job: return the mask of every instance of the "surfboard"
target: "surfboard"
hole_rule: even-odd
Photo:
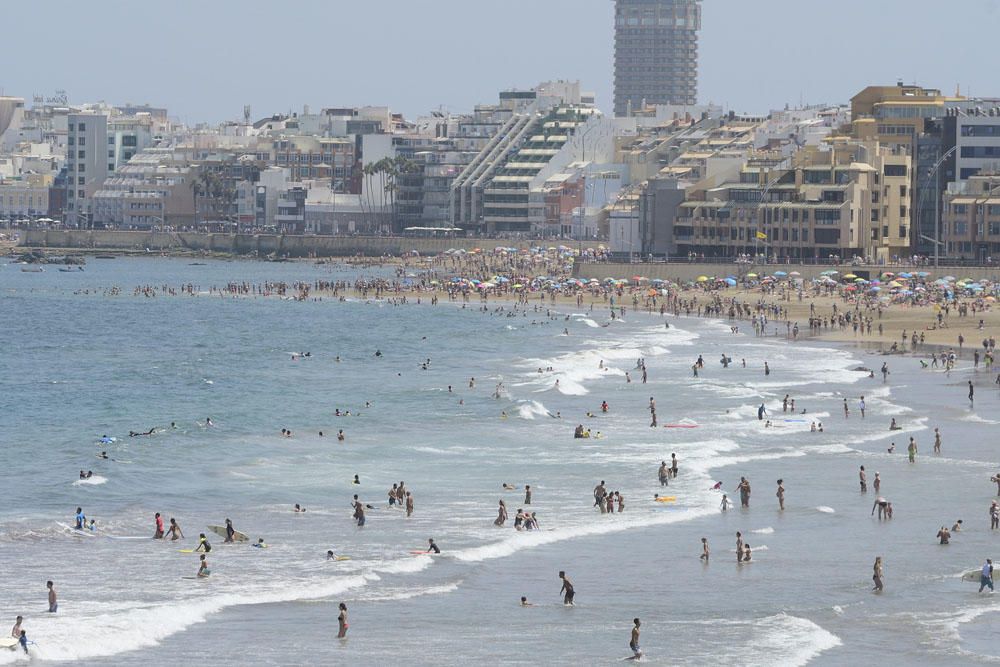
[[[209,525],[208,529],[221,537],[226,538],[226,527],[217,525]],[[239,531],[234,531],[234,536],[233,538],[235,542],[244,542],[249,541],[249,537],[246,534]]]
[[[6,648],[15,649],[18,644],[18,639],[11,637],[0,637],[0,648]]]
[[[194,549],[182,549],[178,551],[181,553],[194,553]]]
[[[341,555],[337,555],[331,560],[338,561],[344,561],[351,560],[351,556]]]
[[[426,555],[432,553],[432,552],[425,550],[412,550],[411,549],[410,554],[417,555]]]
[[[675,424],[668,424],[664,425],[664,428],[696,428],[699,426],[696,424],[686,424],[679,423]]]
[[[979,583],[981,578],[981,573],[982,567],[972,570],[968,571],[962,575],[962,580],[977,583]],[[994,576],[997,574],[994,572]]]
[[[656,503],[657,502],[676,502],[676,496],[659,496],[654,499]]]
[[[146,540],[153,539],[149,536],[105,536],[110,539],[119,540]]]

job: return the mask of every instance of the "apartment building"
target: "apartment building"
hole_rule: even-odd
[[[0,219],[7,220],[14,220],[31,219],[42,216],[46,216],[49,210],[50,188],[54,179],[51,174],[29,174],[16,179],[0,181]]]
[[[759,166],[750,159],[735,178],[719,184],[703,183],[689,189],[687,200],[679,206],[673,232],[677,254],[697,253],[715,257],[731,257],[741,254],[762,254],[791,260],[857,256],[883,261],[907,251],[909,235],[908,185],[910,158],[904,151],[884,148],[875,143],[857,146],[844,143],[821,147],[809,146],[779,166]]]
[[[698,33],[701,27],[701,13],[700,0],[615,0],[614,87],[614,112],[616,116],[628,116],[631,112],[652,104],[696,104],[698,67],[697,57]]]
[[[109,172],[114,170],[114,160],[109,161],[107,153],[108,115],[93,113],[70,113],[67,120],[67,146],[66,223],[71,226],[87,227],[92,223],[91,196],[101,187]]]
[[[987,173],[976,174],[960,182],[954,183],[944,197],[944,204],[940,225],[943,254],[947,257],[984,263],[1000,257],[1000,170]]]

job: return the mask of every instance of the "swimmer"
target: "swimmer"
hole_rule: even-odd
[[[252,547],[260,549],[267,548],[267,544],[265,543],[263,538],[258,538],[257,542],[251,545]]]
[[[522,596],[520,599],[520,606],[523,607],[531,607],[536,606],[527,600],[526,596]]]
[[[347,607],[345,603],[341,602],[338,606],[339,610],[338,619],[338,638],[342,639],[345,638],[349,627],[348,624],[348,620]]]
[[[345,435],[342,429],[341,428],[338,432],[337,436],[337,440],[342,442],[345,441]]]
[[[300,506],[302,505],[298,504],[295,504],[294,507],[293,512],[297,513],[301,513],[306,512],[306,509]]]
[[[359,476],[358,474],[355,474],[353,479],[352,484],[356,485],[360,485],[360,481]]]
[[[169,526],[166,532],[170,535],[171,541],[176,541],[184,537],[183,533],[180,527],[175,518],[171,518],[169,522]]]

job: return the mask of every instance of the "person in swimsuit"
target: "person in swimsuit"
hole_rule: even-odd
[[[441,551],[432,538],[428,540],[429,545],[428,548],[428,553],[433,552],[431,553],[439,554]]]
[[[233,528],[232,521],[228,518],[226,518],[225,523],[225,529],[226,535],[224,541],[226,543],[233,543],[235,540],[235,529]]]
[[[707,538],[703,537],[701,538],[702,548],[702,553],[698,558],[706,563],[709,563],[710,552],[707,540]]]
[[[559,571],[559,577],[562,581],[562,586],[559,592],[564,594],[564,605],[569,606],[575,605],[573,601],[575,595],[575,591],[573,586],[569,579],[566,576],[564,571]]]
[[[23,617],[19,615],[16,618],[15,624],[12,629],[11,633],[11,637],[16,638],[20,637],[21,630],[21,626],[23,619]]]
[[[502,527],[505,523],[508,517],[507,510],[503,499],[500,499],[497,519],[493,522],[495,526]]]
[[[629,647],[633,652],[632,660],[639,660],[643,654],[639,645],[640,631],[641,622],[639,618],[634,618],[633,621],[634,625],[631,632]]]
[[[405,491],[405,502],[406,516],[409,517],[413,514],[414,504],[413,498],[410,491]]]
[[[175,541],[179,539],[184,537],[183,533],[179,526],[174,518],[171,518],[169,524],[167,531],[171,536],[171,541]]]
[[[872,590],[876,592],[882,592],[883,588],[883,568],[882,557],[880,556],[875,559],[873,570],[873,578],[874,585]]]
[[[163,520],[160,513],[156,512],[154,517],[155,523],[155,530],[154,534],[153,539],[162,539],[164,536],[164,525]]]
[[[212,548],[206,537],[205,533],[200,533],[198,546],[194,550],[195,553],[200,551],[206,553],[206,554],[210,552]]]
[[[48,602],[49,604],[48,613],[56,613],[58,609],[58,605],[57,596],[53,581],[49,580],[46,585],[48,590]]]
[[[338,628],[339,626],[338,636],[339,640],[345,638],[349,627],[348,620],[347,607],[345,603],[339,603]]]
[[[211,574],[211,570],[209,569],[207,560],[204,554],[200,556],[200,562],[199,569],[197,573],[197,577],[202,578],[207,577]]]

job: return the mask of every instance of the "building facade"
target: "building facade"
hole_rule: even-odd
[[[701,13],[700,0],[615,0],[614,111],[616,116],[628,116],[632,110],[642,109],[648,104],[679,104],[692,105],[697,103],[697,60],[698,32],[701,26]]]
[[[1000,257],[1000,171],[973,175],[963,182],[955,183],[945,195],[941,223],[942,254],[950,258],[981,263],[992,263],[993,258]]]
[[[88,227],[92,222],[91,197],[100,188],[114,164],[107,157],[108,115],[87,113],[79,114],[73,113],[68,115],[66,205],[66,223],[71,226]]]

